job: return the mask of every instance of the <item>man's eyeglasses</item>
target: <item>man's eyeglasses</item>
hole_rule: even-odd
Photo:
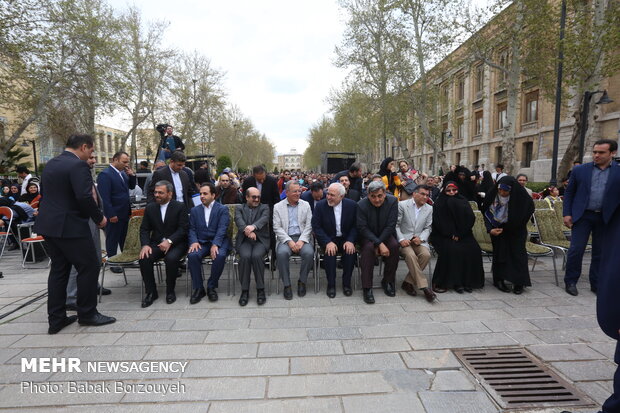
[[[251,199],[259,199],[262,197],[259,195],[253,195],[255,196],[250,196]]]

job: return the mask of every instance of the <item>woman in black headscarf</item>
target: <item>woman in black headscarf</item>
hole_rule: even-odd
[[[475,220],[474,214],[467,200],[459,194],[459,189],[455,182],[447,182],[443,191],[437,199],[433,207],[433,222],[430,240],[438,254],[438,258],[433,275],[433,289],[440,294],[450,288],[454,288],[458,293],[484,287],[484,272],[483,268],[481,250],[473,235],[472,230]]]
[[[505,284],[506,280],[513,284],[512,291],[516,294],[521,294],[526,286],[531,286],[528,265],[528,259],[525,245],[527,238],[527,224],[534,211],[534,203],[524,188],[511,176],[505,176],[499,180],[490,192],[486,195],[482,210],[486,227],[491,236],[493,248],[493,261],[492,268],[494,285],[501,291],[508,292],[512,290]]]
[[[401,181],[397,173],[392,171],[394,160],[392,157],[388,157],[383,160],[380,166],[379,172],[386,187],[389,192],[398,198],[401,185]]]
[[[485,198],[487,194],[491,191],[494,186],[494,184],[491,173],[488,170],[483,171],[482,180],[476,187],[477,200],[479,207],[482,207]]]
[[[27,187],[26,193],[20,196],[19,201],[27,203],[32,207],[36,209],[38,208],[41,196],[39,190],[38,184],[34,182],[30,182]]]
[[[454,182],[457,186],[459,191],[459,195],[463,197],[468,201],[474,201],[476,193],[475,188],[475,182],[472,178],[473,173],[466,168],[462,166],[456,166],[454,170],[449,172],[444,179],[444,182]]]

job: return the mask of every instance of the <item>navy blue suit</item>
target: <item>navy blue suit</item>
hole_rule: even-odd
[[[309,203],[311,208],[311,211],[314,212],[315,202],[313,197],[312,196],[312,191],[308,190],[307,190],[301,194],[301,199]],[[321,200],[325,199],[326,195],[324,190],[323,193]]]
[[[342,236],[338,237],[336,231],[336,224],[334,212],[334,208],[329,206],[326,199],[318,202],[313,213],[312,222],[312,226],[315,237],[320,246],[324,249],[329,242],[335,242],[339,252],[342,252],[343,274],[343,286],[350,287],[351,278],[355,259],[355,254],[348,254],[344,253],[343,246],[345,242],[356,242],[358,234],[357,225],[357,203],[347,198],[342,198],[341,231]],[[332,256],[324,255],[325,269],[329,287],[335,287],[336,269],[336,256]]]
[[[592,233],[592,255],[589,276],[591,288],[599,290],[597,286],[601,254],[602,236],[605,225],[609,222],[614,211],[614,206],[618,204],[620,195],[618,189],[620,185],[620,166],[612,161],[610,168],[603,199],[603,205],[600,211],[588,211],[587,207],[590,199],[592,176],[594,166],[592,162],[574,167],[564,195],[563,215],[572,217],[573,225],[571,233],[571,244],[567,255],[565,279],[565,284],[576,284],[581,273],[583,255],[590,235]]]
[[[120,173],[111,165],[100,173],[97,179],[98,184],[97,188],[100,194],[103,204],[104,213],[109,223],[105,226],[106,242],[106,249],[109,257],[117,254],[118,249],[123,250],[131,211],[129,189],[134,189],[136,184],[136,179],[135,175],[130,177],[123,171]],[[113,223],[109,220],[113,217],[117,217],[119,222]]]
[[[209,222],[208,227],[205,218],[205,209],[204,205],[199,205],[192,208],[190,214],[189,245],[198,242],[202,248],[188,254],[188,265],[192,278],[192,283],[193,289],[198,289],[203,288],[203,282],[201,269],[203,257],[209,255],[211,246],[216,245],[219,249],[218,254],[213,263],[211,273],[207,283],[207,288],[217,288],[219,279],[225,266],[226,257],[230,248],[230,241],[228,238],[227,231],[230,219],[228,207],[214,201],[211,205],[212,209],[209,216]]]

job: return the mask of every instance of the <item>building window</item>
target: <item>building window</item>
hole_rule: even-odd
[[[479,159],[480,151],[478,150],[474,150],[473,153],[473,164],[475,165],[479,165]]]
[[[441,91],[441,99],[442,113],[445,114],[448,112],[449,104],[449,85],[445,84],[447,85],[442,86]]]
[[[483,111],[481,110],[474,113],[474,135],[477,136],[481,135],[483,131]]]
[[[502,102],[497,105],[496,131],[497,130],[501,130],[507,127],[507,104],[506,102]]]
[[[462,75],[457,78],[457,83],[456,81],[457,86],[456,93],[457,97],[457,101],[461,102],[464,100],[465,90],[465,80],[463,75]]]
[[[531,166],[531,162],[533,157],[533,142],[527,142],[523,143],[523,162],[522,164],[524,168],[528,168]]]
[[[495,149],[495,165],[503,163],[502,162],[502,148],[501,146],[497,146]]]
[[[429,170],[433,171],[435,167],[434,163],[434,159],[433,156],[430,156],[429,159]]]
[[[478,94],[482,92],[484,85],[484,66],[485,65],[481,64],[475,67],[475,90],[476,94]]]
[[[507,79],[507,72],[504,70],[497,69],[497,89],[504,89],[506,85]],[[509,62],[508,56],[508,52],[509,51],[505,50],[499,53],[498,65],[503,68],[507,69]]]
[[[461,117],[456,119],[456,139],[459,140],[463,140],[464,138],[464,119]]]
[[[455,155],[455,165],[460,165],[461,161],[461,153],[459,152],[458,151]]]
[[[525,104],[524,106],[525,110],[525,114],[524,118],[526,123],[535,122],[538,120],[538,90],[525,94]]]

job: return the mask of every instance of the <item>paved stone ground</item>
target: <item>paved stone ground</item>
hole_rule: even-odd
[[[177,286],[178,301],[167,306],[160,291],[160,299],[148,309],[140,308],[139,270],[128,270],[130,284],[124,287],[121,276],[110,274],[105,283],[114,293],[104,298],[100,312],[118,317],[118,323],[102,327],[81,327],[74,323],[55,336],[47,335],[45,298],[0,321],[0,409],[7,411],[128,412],[163,410],[171,412],[378,412],[443,413],[464,412],[481,413],[502,411],[451,353],[451,349],[475,347],[524,346],[597,403],[588,409],[572,409],[576,412],[595,412],[612,390],[614,343],[599,330],[595,316],[595,297],[585,279],[580,285],[580,296],[571,297],[555,286],[550,259],[540,261],[532,275],[533,285],[521,296],[499,292],[493,287],[462,296],[453,292],[439,295],[439,301],[431,305],[421,297],[409,297],[400,289],[395,298],[386,297],[380,289],[375,289],[376,305],[364,305],[359,289],[350,297],[328,298],[323,291],[288,301],[272,293],[265,306],[257,307],[253,291],[247,308],[238,307],[238,296],[226,296],[226,288],[220,288],[220,300],[214,304],[204,301],[192,306],[184,295],[184,281]],[[85,361],[188,361],[184,373],[21,373],[21,357],[77,357]],[[46,290],[47,269],[21,270],[17,252],[8,252],[0,263],[5,278],[0,279],[0,314],[11,310]],[[67,381],[113,384],[116,380],[126,384],[182,383],[186,392],[163,395],[122,392],[106,394],[67,394]],[[21,386],[26,381],[62,384],[63,394],[34,394]],[[401,260],[398,273],[399,286],[407,268]],[[561,412],[564,408],[537,410],[537,412]],[[485,261],[489,285],[490,263]]]

